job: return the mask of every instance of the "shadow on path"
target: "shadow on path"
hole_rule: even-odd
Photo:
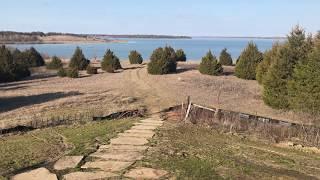
[[[26,96],[6,97],[0,97],[0,113],[12,110],[26,106],[37,104],[39,104],[50,101],[66,97],[71,96],[76,96],[81,95],[81,93],[74,91],[70,92],[68,92],[66,93],[62,92],[48,93],[36,95]]]

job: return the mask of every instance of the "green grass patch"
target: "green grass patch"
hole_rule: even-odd
[[[50,161],[64,154],[68,151],[70,155],[86,155],[94,150],[96,143],[107,143],[111,138],[116,136],[118,133],[130,128],[137,119],[122,119],[124,120],[119,120],[96,122],[92,122],[84,125],[64,126],[33,131],[23,135],[17,135],[6,137],[0,139],[0,174],[8,173],[23,168],[36,165],[41,163]]]
[[[320,167],[319,154],[303,152],[299,150],[277,147],[272,144],[265,141],[254,140],[247,137],[220,133],[215,130],[191,125],[172,126],[168,123],[163,130],[159,131],[157,137],[154,141],[155,147],[141,163],[143,165],[168,170],[178,179],[271,179],[283,178],[313,179],[320,176]]]

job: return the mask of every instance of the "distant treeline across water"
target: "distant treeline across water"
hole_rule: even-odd
[[[32,46],[36,48],[40,52],[47,55],[51,56],[56,55],[63,58],[70,58],[74,51],[77,46],[81,47],[87,58],[100,58],[105,54],[106,49],[111,49],[122,60],[128,59],[128,55],[131,50],[135,50],[139,51],[142,55],[144,59],[148,59],[152,53],[154,49],[168,45],[169,45],[176,49],[183,49],[187,55],[188,60],[200,60],[206,53],[210,49],[217,57],[223,48],[227,48],[229,53],[230,53],[235,61],[240,54],[250,41],[252,41],[257,44],[258,48],[263,52],[266,50],[271,48],[273,43],[283,40],[279,39],[264,39],[242,38],[203,38],[181,39],[158,39],[130,38],[121,38],[125,41],[122,43],[98,43],[76,44],[21,44],[9,45],[22,50],[29,48]]]

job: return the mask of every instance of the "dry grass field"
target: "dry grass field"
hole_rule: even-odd
[[[122,62],[124,70],[113,74],[101,72],[96,75],[87,75],[85,72],[81,72],[81,78],[75,79],[55,77],[54,72],[47,72],[43,70],[39,70],[31,77],[23,81],[0,84],[0,128],[7,127],[14,125],[26,123],[35,117],[48,117],[56,115],[78,113],[76,112],[99,111],[106,114],[122,110],[133,109],[138,107],[145,106],[152,112],[156,112],[164,108],[174,105],[181,104],[189,95],[193,102],[225,109],[292,121],[308,123],[312,123],[312,119],[296,113],[276,110],[270,108],[264,104],[261,96],[262,90],[261,86],[255,81],[241,80],[233,75],[233,67],[225,67],[225,72],[223,76],[213,76],[201,75],[196,68],[198,64],[192,63],[180,63],[178,67],[178,73],[166,75],[148,75],[146,65],[130,65],[126,62]],[[127,99],[131,99],[129,103]]]
[[[136,167],[143,166],[165,169],[170,172],[175,179],[264,179],[318,179],[320,176],[320,167],[319,150],[314,151],[279,145],[263,139],[259,139],[243,134],[223,133],[218,129],[202,127],[197,125],[185,124],[174,121],[169,118],[158,132],[156,136],[150,143],[152,147],[149,150],[145,159],[135,164]]]

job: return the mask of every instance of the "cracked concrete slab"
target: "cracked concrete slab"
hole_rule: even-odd
[[[94,169],[98,169],[109,172],[116,172],[121,171],[127,168],[133,164],[134,162],[135,161],[130,162],[114,161],[95,161],[93,162],[88,162],[84,164],[81,168],[86,169],[90,168]]]
[[[142,146],[126,145],[103,145],[105,146],[101,146],[98,151],[104,151],[109,150],[118,151],[116,150],[121,151],[137,151],[139,152],[144,151],[148,149],[148,146]]]
[[[135,179],[158,179],[168,174],[168,172],[163,170],[159,170],[151,168],[137,167],[139,168],[132,169],[123,176]]]
[[[134,123],[134,125],[140,125],[153,126],[160,126],[164,124],[162,123],[158,123],[154,122],[150,123],[152,122],[137,122],[139,123]]]
[[[54,169],[57,170],[62,170],[71,168],[75,168],[80,162],[83,158],[83,156],[65,156],[63,157],[57,161],[54,165]]]
[[[90,156],[95,157],[106,160],[110,160],[121,161],[129,162],[139,160],[141,160],[143,157],[142,153],[138,152],[134,152],[116,151],[110,151],[112,152],[105,153],[97,152],[90,155]]]
[[[137,125],[135,126],[134,126],[130,129],[144,130],[154,130],[158,128],[160,126],[151,126],[141,125]]]
[[[63,176],[63,180],[93,180],[102,179],[115,178],[119,177],[119,175],[109,172],[99,171],[95,171],[97,172],[75,172],[68,174],[67,174]],[[46,180],[44,179],[43,179],[41,180]]]
[[[119,138],[112,139],[110,140],[112,145],[116,144],[125,145],[144,145],[148,143],[148,140],[145,138],[129,137],[117,137]]]
[[[140,130],[142,129],[139,130],[135,129],[132,129],[124,131],[124,133],[150,133],[150,134],[155,132],[151,130]]]
[[[44,168],[39,168],[34,170],[33,170],[23,173],[16,175],[11,178],[13,180],[58,180],[56,175],[50,172],[48,169]]]
[[[147,138],[147,139],[151,138],[156,134],[154,133],[119,133],[118,136],[121,137],[132,137],[143,138]]]

